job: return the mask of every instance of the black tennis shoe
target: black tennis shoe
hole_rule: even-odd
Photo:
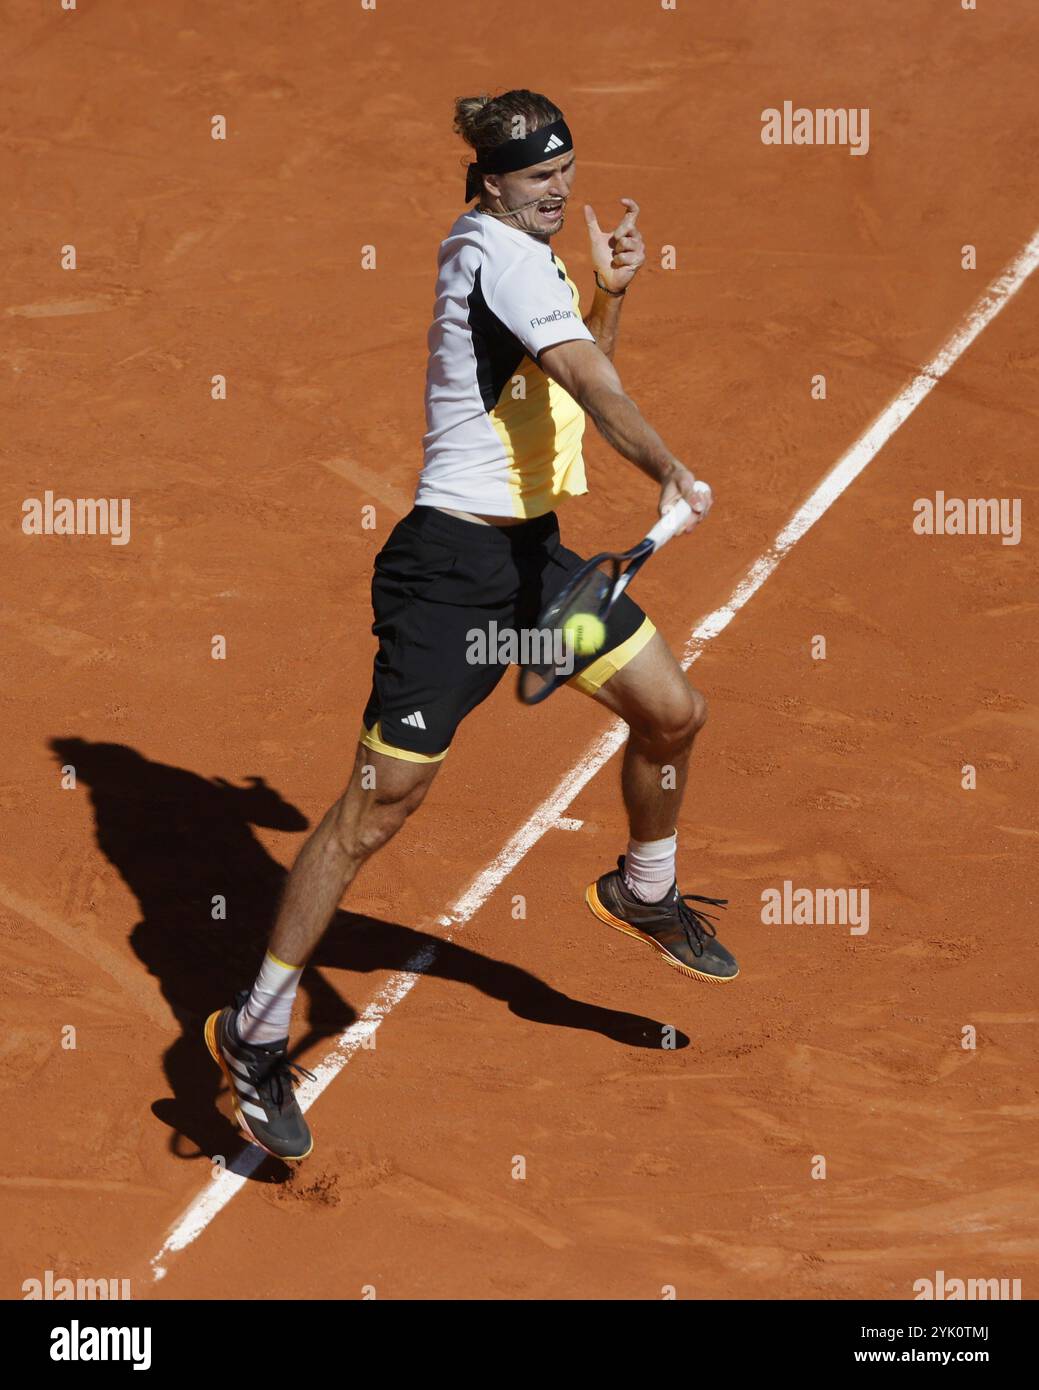
[[[586,890],[586,900],[593,913],[604,923],[656,948],[670,966],[691,977],[713,983],[724,983],[736,978],[739,972],[735,959],[716,939],[712,915],[689,905],[695,903],[724,908],[728,900],[678,893],[677,882],[659,903],[646,903],[634,896],[623,879],[624,859],[621,855],[617,869],[602,876]]]
[[[231,1095],[235,1119],[250,1140],[274,1156],[288,1161],[301,1160],[309,1155],[313,1147],[312,1135],[292,1090],[298,1077],[314,1080],[314,1074],[287,1059],[287,1039],[271,1044],[248,1044],[239,1039],[235,1024],[236,1015],[248,998],[248,990],[237,994],[234,1004],[210,1015],[205,1024],[204,1035],[208,1049],[225,1076]]]

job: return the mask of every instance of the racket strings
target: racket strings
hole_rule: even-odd
[[[611,559],[591,570],[557,596],[541,616],[540,623],[542,639],[537,657],[524,666],[520,673],[520,695],[526,702],[532,702],[573,677],[595,660],[599,652],[582,655],[575,652],[573,634],[566,626],[579,615],[586,615],[605,623],[618,573],[616,562]]]

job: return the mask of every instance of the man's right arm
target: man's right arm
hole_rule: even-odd
[[[611,361],[593,342],[573,340],[544,349],[538,357],[538,365],[571,395],[592,419],[598,430],[614,449],[661,485],[660,510],[664,510],[679,497],[684,497],[695,512],[686,530],[690,530],[711,506],[701,491],[694,490],[695,477],[670,451],[627,394]]]

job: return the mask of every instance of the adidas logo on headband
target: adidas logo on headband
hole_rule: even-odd
[[[562,147],[564,142],[558,135],[553,134],[548,141],[544,149],[544,153],[548,153],[554,149]]]

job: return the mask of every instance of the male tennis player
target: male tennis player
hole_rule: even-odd
[[[378,652],[350,784],[302,848],[290,875],[267,953],[254,985],[206,1021],[206,1042],[227,1078],[238,1120],[255,1143],[283,1159],[303,1159],[313,1148],[310,1131],[293,1093],[293,1074],[302,1071],[286,1057],[291,1010],[300,974],[359,868],[422,803],[464,717],[492,692],[506,668],[468,663],[469,632],[495,621],[499,631],[528,629],[583,561],[560,543],[555,506],[587,491],[581,449],[586,412],[613,448],[658,483],[660,512],[684,496],[699,520],[711,503],[627,395],[612,362],[624,297],[645,256],[633,199],[613,233],[602,231],[591,208],[585,209],[597,285],[590,313],[582,320],[577,290],[549,242],[562,227],[575,175],[574,142],[560,110],[542,95],[518,90],[457,102],[455,127],[477,155],[468,170],[466,202],[479,201],[458,218],[441,247],[426,383],[427,435],[414,510],[396,525],[376,560],[372,589]],[[676,881],[676,826],[691,747],[705,717],[705,700],[690,685],[653,624],[625,592],[610,612],[602,651],[569,682],[624,719],[629,727],[620,781],[631,834],[626,854],[587,891],[588,902],[600,920],[660,950],[668,964],[696,979],[721,982],[737,976],[736,962],[692,903],[720,901],[680,893]]]

